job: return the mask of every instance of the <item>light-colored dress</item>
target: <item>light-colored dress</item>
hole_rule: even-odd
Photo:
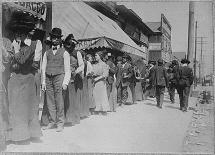
[[[95,82],[94,83],[93,93],[94,99],[96,106],[95,110],[93,111],[110,111],[110,108],[107,93],[106,82],[106,77],[108,77],[109,66],[104,62],[100,62],[98,63],[93,65],[94,77],[97,77],[103,75],[105,78],[103,78]]]

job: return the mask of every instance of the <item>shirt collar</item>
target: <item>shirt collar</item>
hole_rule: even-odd
[[[58,50],[60,47],[60,45],[56,45],[58,46],[52,46],[52,49],[56,48],[58,48],[54,50]]]

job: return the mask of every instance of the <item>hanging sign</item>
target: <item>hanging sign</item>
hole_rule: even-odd
[[[19,10],[19,9],[23,11],[29,12],[29,13],[33,14],[33,15],[43,19],[45,22],[47,10],[46,4],[42,2],[8,2],[10,3],[5,3],[7,4],[11,7],[15,8]]]

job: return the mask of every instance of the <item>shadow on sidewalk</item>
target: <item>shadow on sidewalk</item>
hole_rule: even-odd
[[[145,105],[156,106],[156,104],[150,103],[145,103]]]
[[[181,110],[179,109],[181,108],[170,105],[168,105],[164,107],[168,108],[175,109]]]

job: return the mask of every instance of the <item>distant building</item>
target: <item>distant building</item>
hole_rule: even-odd
[[[148,61],[148,55],[149,41],[149,37],[153,35],[154,33],[142,20],[135,12],[131,9],[126,8],[124,5],[117,5],[116,8],[119,17],[117,21],[119,26],[120,26],[125,33],[139,46],[140,46],[143,51],[144,52],[146,61]]]
[[[155,35],[150,36],[149,41],[149,60],[153,60],[156,61],[161,58],[166,62],[170,62],[171,60],[172,51],[171,44],[171,25],[163,14],[161,14],[161,21],[159,22],[146,22],[146,24],[149,28],[153,30],[154,34]]]
[[[109,1],[106,1],[102,2],[84,2],[93,8],[111,19],[115,21],[124,32],[140,47],[142,52],[143,52],[143,56],[142,56],[147,62],[148,60],[148,55],[149,41],[149,37],[155,33],[142,21],[142,19],[131,9],[126,8],[124,5],[117,5],[117,3],[115,2]]]

